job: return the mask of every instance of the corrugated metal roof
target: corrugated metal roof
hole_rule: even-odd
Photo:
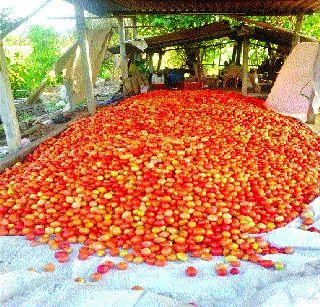
[[[109,14],[116,15],[149,14],[166,14],[197,13],[231,14],[250,15],[286,15],[311,14],[320,10],[320,0],[76,0],[83,3],[86,10],[99,16],[105,16]],[[75,0],[66,0],[70,2],[75,2]]]

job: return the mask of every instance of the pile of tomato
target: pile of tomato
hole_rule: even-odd
[[[308,205],[320,192],[319,176],[320,166],[320,137],[295,120],[275,113],[265,108],[262,101],[227,92],[204,90],[200,91],[157,91],[129,98],[116,106],[103,108],[96,115],[76,121],[62,134],[43,143],[22,163],[18,163],[0,175],[0,235],[23,235],[34,244],[48,244],[56,253],[56,258],[61,262],[68,262],[72,243],[81,243],[78,258],[84,260],[95,255],[123,256],[124,260],[119,269],[125,269],[128,262],[163,266],[169,261],[185,261],[190,256],[210,260],[215,256],[222,255],[235,264],[241,259],[259,263],[266,267],[270,266],[269,260],[262,260],[261,255],[276,253],[291,253],[292,249],[274,247],[260,237],[249,235],[263,233],[284,226],[301,215],[305,228],[311,226],[313,214]]]

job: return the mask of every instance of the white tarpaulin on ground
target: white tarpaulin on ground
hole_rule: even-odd
[[[265,235],[268,240],[278,246],[291,246],[296,247],[296,252],[291,255],[278,254],[265,256],[269,259],[283,261],[285,265],[285,269],[281,271],[276,271],[253,264],[242,262],[240,275],[223,277],[217,277],[214,268],[215,263],[222,261],[222,257],[216,257],[210,262],[192,258],[189,262],[171,263],[164,268],[151,267],[146,265],[139,265],[129,264],[129,269],[125,271],[112,270],[99,282],[88,282],[80,285],[72,280],[77,277],[87,278],[93,272],[98,264],[108,259],[116,262],[121,260],[110,257],[94,257],[86,261],[77,260],[75,252],[69,264],[58,264],[53,257],[53,252],[46,245],[31,247],[22,237],[0,237],[0,305],[5,306],[136,306],[183,306],[193,302],[199,306],[267,306],[320,306],[320,234],[305,231],[298,229],[300,223],[299,218],[285,227]],[[315,214],[315,226],[320,224],[320,197],[311,204]],[[195,266],[199,272],[196,277],[191,278],[184,275],[185,268],[191,265]],[[55,262],[57,270],[52,273],[46,273],[42,271],[43,265],[49,262]],[[142,286],[145,291],[135,291],[130,289],[136,285]],[[36,272],[28,272],[29,267],[35,268]]]
[[[319,110],[320,104],[320,44],[317,42],[304,42],[296,46],[286,60],[280,71],[275,83],[269,95],[266,103],[268,107],[277,112],[286,115],[294,117],[306,122],[309,108],[312,108],[312,113],[317,114]]]

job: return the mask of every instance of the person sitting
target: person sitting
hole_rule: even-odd
[[[259,93],[260,93],[261,89],[259,83],[258,85],[259,81],[257,69],[251,69],[248,76],[248,89],[252,89],[254,92]]]
[[[242,79],[242,66],[240,65],[233,64],[229,66],[228,67],[226,73],[223,80],[223,86],[224,88],[231,84],[232,85],[236,88],[238,88],[239,84],[239,80],[240,82]]]

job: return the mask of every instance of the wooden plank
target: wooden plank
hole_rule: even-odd
[[[290,30],[277,26],[275,26],[269,23],[253,20],[242,16],[238,16],[232,15],[230,17],[234,19],[246,23],[244,24],[255,26],[263,29],[264,30],[270,30],[269,35],[280,35],[280,37],[285,37],[289,36],[289,37],[294,35],[294,31]],[[317,41],[314,38],[303,35],[303,39],[306,41]],[[265,33],[269,33],[265,31],[261,32],[260,30],[261,34]]]
[[[9,152],[12,152],[18,149],[21,143],[21,136],[19,128],[19,124],[14,103],[14,100],[9,79],[5,55],[2,41],[0,39],[0,116],[2,120]]]
[[[242,94],[246,96],[248,93],[248,68],[249,50],[249,41],[248,37],[244,37],[243,46],[243,69],[242,88]]]
[[[121,63],[122,79],[128,78],[128,65],[126,57],[125,35],[124,26],[124,19],[123,17],[119,17],[117,18],[118,22],[119,41],[121,59]]]
[[[81,57],[82,65],[84,80],[85,80],[86,98],[87,106],[89,114],[93,115],[96,110],[96,104],[94,95],[94,91],[92,79],[92,71],[88,43],[86,35],[86,28],[84,15],[84,11],[81,2],[75,5],[77,31],[80,49],[81,51]]]

